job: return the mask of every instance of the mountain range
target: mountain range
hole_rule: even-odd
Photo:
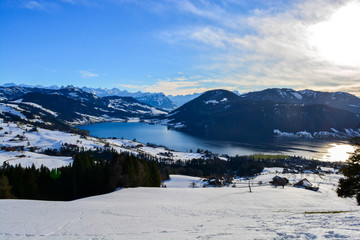
[[[180,96],[188,102],[172,111],[170,113],[162,108],[157,108],[153,105],[164,105],[164,94],[130,93],[116,89],[109,91],[101,89],[94,94],[93,90],[85,88],[77,88],[72,86],[57,88],[43,88],[12,86],[8,87],[0,87],[0,118],[25,121],[46,125],[71,125],[109,121],[124,121],[134,118],[145,119],[165,123],[171,128],[204,137],[234,140],[262,137],[287,136],[322,137],[345,137],[357,134],[360,121],[360,99],[353,95],[342,92],[322,92],[310,90],[294,91],[296,90],[274,88],[240,95],[226,90],[211,90],[200,95]],[[128,96],[119,96],[115,94],[120,94]],[[151,105],[144,102],[151,102]]]
[[[353,130],[358,128],[360,121],[360,99],[350,94],[338,92],[334,93],[312,91],[312,90],[297,91],[290,89],[267,89],[263,91],[247,93],[239,96],[231,92],[224,90],[215,90],[207,92],[166,115],[163,120],[167,122],[169,126],[177,130],[205,137],[213,138],[237,140],[262,137],[267,137],[271,138],[277,134],[288,133],[284,135],[290,136],[298,134],[310,137],[336,137],[347,136],[353,134],[359,134]]]
[[[175,109],[178,106],[162,93],[158,93],[140,92],[140,91],[133,93],[125,90],[121,90],[117,88],[108,89],[104,88],[92,88],[83,86],[85,87],[77,88],[82,90],[93,94],[99,97],[115,96],[126,97],[132,97],[141,102],[146,104],[157,108],[161,108],[167,111]],[[67,88],[65,87],[61,87],[54,85],[49,87],[45,87],[41,85],[32,86],[32,85],[19,84],[19,85],[12,83],[6,83],[1,86],[5,88],[17,87],[30,89],[29,88],[49,89],[54,90],[58,90],[62,88]],[[67,87],[75,88],[71,85]],[[185,103],[183,100],[181,104]]]
[[[32,88],[26,87],[0,87],[0,98],[3,108],[13,108],[21,114],[26,116],[26,120],[41,122],[47,121],[51,123],[53,118],[64,123],[73,124],[80,124],[107,121],[121,121],[133,118],[151,118],[156,115],[167,114],[164,110],[142,103],[131,97],[121,97],[117,96],[103,97],[99,97],[93,94],[74,87],[68,87],[57,89]],[[0,117],[7,118],[21,117],[21,115],[6,111],[1,111]]]

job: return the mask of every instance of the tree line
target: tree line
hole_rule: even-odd
[[[76,154],[72,165],[66,166],[56,169],[51,170],[43,166],[37,169],[33,164],[31,167],[24,168],[19,165],[14,166],[4,165],[0,170],[0,198],[38,199],[41,200],[71,200],[101,194],[112,192],[117,188],[136,187],[159,187],[161,183],[160,173],[156,163],[153,161],[147,161],[130,154],[124,153],[119,154],[115,152],[106,151],[103,155],[101,153],[83,152]],[[111,159],[107,158],[111,155]]]

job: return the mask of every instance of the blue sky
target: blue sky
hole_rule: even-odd
[[[67,85],[110,88],[114,87],[131,91],[163,92],[167,94],[188,94],[216,88],[221,88],[243,92],[265,89],[271,87],[287,87],[297,89],[311,88],[316,90],[345,91],[360,95],[360,31],[358,26],[360,22],[360,0],[325,1],[245,0],[166,0],[162,1],[142,0],[2,0],[0,4],[0,84],[11,82],[19,84],[44,85]]]

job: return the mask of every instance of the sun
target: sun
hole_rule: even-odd
[[[309,35],[309,44],[316,51],[318,56],[324,60],[331,62],[337,65],[347,66],[351,66],[355,67],[360,66],[360,1],[354,1],[340,8],[327,20],[316,24],[309,27],[308,31]]]

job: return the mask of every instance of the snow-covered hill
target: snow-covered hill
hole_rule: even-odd
[[[8,150],[0,150],[0,166],[5,162],[11,165],[21,164],[24,168],[33,164],[37,167],[43,165],[51,169],[72,164],[72,159],[68,157],[63,157],[49,156],[41,153],[47,149],[54,149],[59,150],[63,146],[69,146],[87,150],[92,150],[105,147],[105,145],[113,148],[119,152],[127,152],[135,154],[145,153],[155,157],[161,157],[168,156],[174,161],[180,160],[187,161],[196,158],[204,158],[205,156],[199,153],[191,153],[171,151],[162,147],[157,147],[147,146],[141,143],[123,139],[100,139],[92,137],[85,137],[77,134],[38,128],[34,131],[33,127],[22,124],[8,123],[0,123],[0,147],[9,148]]]
[[[268,185],[253,187],[251,194],[245,184],[238,182],[237,187],[213,188],[171,188],[169,183],[167,188],[144,188],[122,189],[112,193],[78,200],[70,202],[59,202],[16,200],[0,200],[0,238],[5,239],[360,239],[360,213],[354,199],[346,199],[338,198],[334,190],[339,176],[335,175],[327,175],[323,177],[308,175],[297,175],[297,180],[306,177],[321,188],[318,192],[287,186],[283,189]],[[187,179],[193,181],[191,177],[171,175],[173,186],[178,186]],[[254,183],[272,178],[275,174],[266,174],[254,179]]]

